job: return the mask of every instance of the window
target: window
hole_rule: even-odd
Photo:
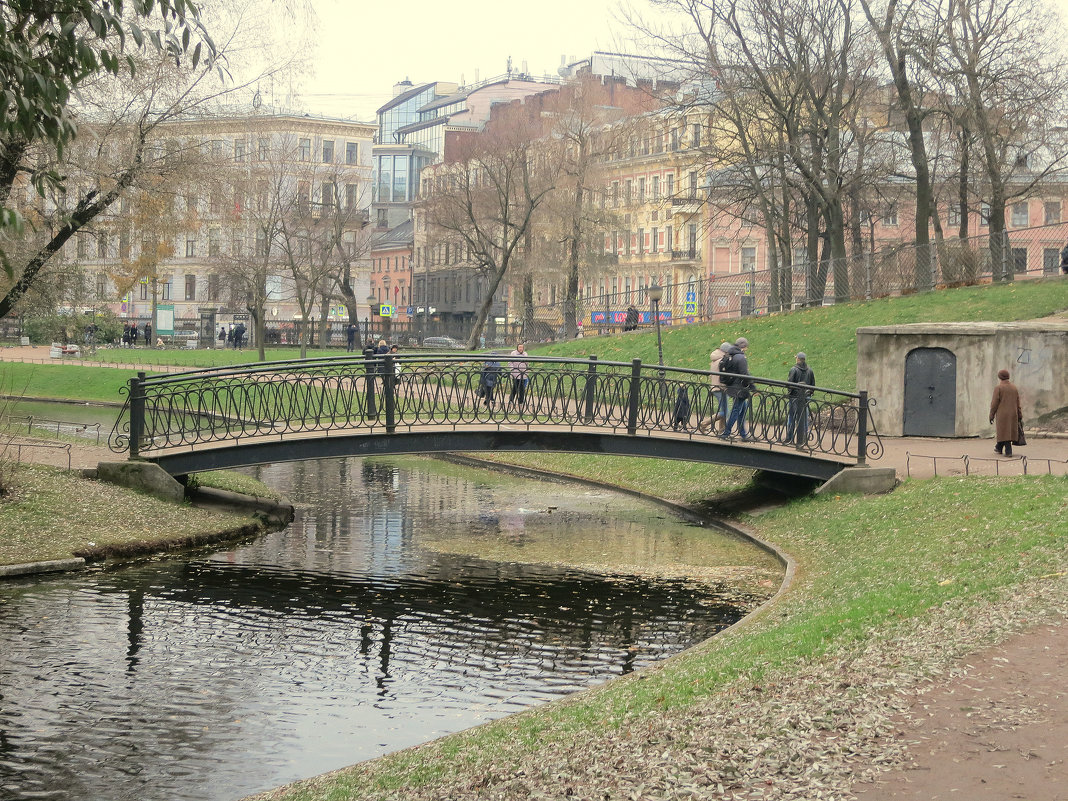
[[[358,185],[350,183],[345,185],[345,198],[346,208],[350,210],[357,208],[358,198]]]
[[[298,160],[304,162],[310,161],[311,155],[311,142],[310,138],[300,138],[298,144]]]
[[[221,214],[222,199],[221,192],[217,189],[213,189],[210,194],[210,212],[213,214]]]
[[[644,229],[639,227],[637,230],[637,251],[639,255],[643,255],[645,251],[644,242],[644,238],[645,234]]]
[[[654,201],[660,198],[660,175],[654,175],[652,179],[651,190],[652,198]]]
[[[328,164],[333,163],[334,159],[334,148],[335,142],[332,140],[324,140],[322,144],[322,162]]]
[[[130,237],[130,233],[127,229],[120,232],[119,241],[119,257],[123,259],[129,259],[131,247]]]
[[[891,203],[886,206],[883,213],[881,221],[884,226],[898,226],[898,212],[896,204]]]
[[[196,242],[195,238],[191,237],[187,237],[185,244],[185,256],[188,258],[194,257],[196,249]]]
[[[646,194],[646,179],[643,177],[638,179],[638,204],[645,204]]]
[[[1011,223],[1013,227],[1027,227],[1029,223],[1029,204],[1025,201],[1013,204],[1011,211]]]
[[[335,185],[331,182],[323,182],[321,185],[320,197],[322,207],[327,210],[332,209],[335,203],[336,189]]]
[[[172,297],[172,285],[169,280],[160,284],[162,292],[162,300],[170,300]]]
[[[980,226],[989,226],[990,216],[990,207],[988,203],[984,202],[980,204]]]
[[[673,235],[672,226],[666,226],[665,231],[665,251],[669,252],[672,251],[673,245]]]
[[[742,270],[748,271],[752,271],[756,269],[756,247],[743,247],[741,250],[741,264]]]
[[[297,187],[297,205],[299,214],[307,214],[309,210],[311,201],[310,194],[310,184],[306,181],[299,181]]]
[[[243,183],[239,183],[234,185],[233,200],[233,210],[236,215],[240,215],[244,209],[245,199],[245,188]]]
[[[697,195],[698,182],[696,170],[689,173],[689,199],[696,199]]]
[[[185,274],[185,301],[192,301],[196,299],[196,276],[193,274]]]
[[[697,148],[701,147],[701,128],[699,124],[694,124],[692,127],[692,147]]]
[[[246,157],[246,141],[243,139],[236,139],[234,142],[234,162],[244,162]]]
[[[109,281],[106,273],[101,272],[96,274],[96,297],[101,299],[108,296]]]
[[[688,254],[689,258],[696,258],[697,252],[697,224],[690,224],[688,227],[688,235],[689,239],[688,248]]]
[[[212,301],[217,301],[219,296],[219,276],[213,273],[208,275],[207,290],[207,300]]]
[[[1027,248],[1020,248],[1015,247],[1011,249],[1012,264],[1015,274],[1027,273],[1028,253]]]
[[[358,143],[352,142],[348,142],[346,145],[346,149],[345,160],[346,164],[353,165],[358,163]]]
[[[197,208],[198,200],[196,194],[190,194],[186,196],[186,208],[187,212],[196,212]]]
[[[1048,201],[1044,203],[1044,221],[1046,225],[1061,223],[1061,201]]]
[[[148,279],[141,279],[140,284],[140,300],[146,300],[149,298],[148,283]]]
[[[211,228],[208,233],[208,255],[211,257],[216,257],[220,255],[220,230],[217,228]]]
[[[674,195],[674,173],[668,173],[665,177],[665,191],[666,195],[670,198]]]
[[[1056,248],[1044,248],[1043,253],[1043,273],[1046,275],[1056,275],[1059,271],[1059,250]]]
[[[959,226],[961,222],[961,207],[957,204],[953,204],[948,207],[947,221],[950,226]]]
[[[224,140],[212,140],[211,145],[211,154],[213,159],[218,161],[223,159],[223,155],[225,151],[225,144]]]
[[[231,251],[232,255],[239,258],[243,256],[243,248],[244,240],[242,234],[234,234],[231,245]],[[214,296],[210,299],[215,299]]]
[[[659,230],[656,226],[651,229],[650,252],[654,254],[658,252],[658,236]]]
[[[258,138],[258,160],[265,163],[268,159],[269,149],[269,138]]]
[[[612,205],[614,208],[619,206],[619,185],[618,181],[613,181],[611,185],[611,191]]]
[[[376,210],[376,223],[377,227],[382,228],[387,228],[387,210],[381,208]]]
[[[106,259],[108,256],[108,240],[106,235],[99,235],[97,238],[97,257],[101,259]]]
[[[265,282],[266,297],[268,301],[279,301],[282,297],[282,280],[281,276],[275,275],[267,275]]]
[[[632,185],[633,183],[631,179],[627,179],[625,182],[624,203],[627,206],[631,205],[632,201]]]
[[[85,234],[78,234],[77,239],[77,258],[86,258],[88,254],[88,243],[89,237]]]

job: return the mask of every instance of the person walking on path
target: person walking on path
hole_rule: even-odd
[[[518,343],[510,355],[512,359],[509,363],[509,367],[512,383],[509,399],[509,405],[514,404],[519,407],[524,406],[527,383],[528,362],[521,357],[526,356],[524,343]]]
[[[718,436],[728,438],[737,422],[739,437],[744,441],[751,438],[746,429],[746,422],[752,383],[749,379],[748,363],[744,352],[748,347],[749,343],[746,337],[739,337],[728,350],[729,359],[724,359],[720,366],[720,372],[723,373],[722,382],[726,387],[726,394],[733,399],[733,404],[723,432]]]
[[[786,437],[786,442],[802,449],[808,441],[808,400],[813,390],[805,388],[815,386],[814,373],[807,363],[805,352],[798,352],[796,356],[796,364],[791,368],[787,381],[796,386],[791,386],[788,391],[788,407]]]
[[[726,389],[723,379],[721,367],[732,345],[724,340],[710,355],[710,400],[709,419],[708,424],[699,424],[699,431],[706,432],[720,433],[724,429],[728,413],[728,405]]]
[[[992,398],[989,419],[990,423],[995,424],[995,453],[1012,456],[1012,444],[1018,439],[1022,421],[1022,412],[1018,390],[1010,380],[1010,374],[1008,370],[1003,369],[998,372],[999,383],[995,388]]]

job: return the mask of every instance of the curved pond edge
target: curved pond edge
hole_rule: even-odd
[[[797,566],[793,557],[773,542],[763,539],[750,527],[737,523],[731,523],[704,513],[692,507],[670,501],[654,495],[604,482],[517,465],[506,464],[452,453],[446,454],[436,454],[431,457],[459,465],[491,470],[517,476],[568,482],[631,496],[662,507],[691,522],[715,528],[747,541],[774,557],[784,569],[783,579],[775,593],[736,622],[720,630],[710,640],[730,631],[736,631],[753,618],[776,603],[791,587],[796,574]],[[642,670],[659,667],[689,650],[686,649]],[[696,642],[691,648],[699,646]]]
[[[72,558],[4,565],[0,565],[0,580],[46,574],[81,570],[110,559],[127,560],[195,550],[254,538],[268,531],[285,526],[293,519],[294,506],[285,499],[278,500],[246,495],[216,488],[203,487],[187,492],[187,500],[197,505],[249,513],[255,521],[237,526],[228,527],[218,531],[180,537],[138,542],[96,546],[75,551]],[[91,478],[95,470],[82,471],[84,478]]]

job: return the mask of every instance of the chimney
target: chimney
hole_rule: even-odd
[[[393,85],[393,97],[397,97],[412,88],[413,85],[407,77],[403,80]]]

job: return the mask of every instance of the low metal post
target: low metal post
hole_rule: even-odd
[[[136,377],[129,379],[130,395],[130,432],[129,459],[135,459],[139,457],[140,443],[143,436],[145,424],[145,406],[146,398],[144,390],[145,372],[141,371],[137,373]]]
[[[634,435],[637,431],[637,423],[640,394],[641,368],[642,364],[640,359],[634,359],[632,362],[632,372],[629,392],[628,417],[628,421],[627,428],[628,434]]]
[[[857,462],[858,466],[862,466],[866,465],[866,458],[868,419],[868,393],[862,390],[859,394],[858,411],[858,451]]]
[[[395,360],[391,354],[385,354],[383,361],[383,386],[386,429],[387,433],[395,433]]]
[[[585,411],[584,420],[587,424],[593,422],[597,378],[596,373],[597,359],[597,355],[590,355],[584,392],[585,392]]]

